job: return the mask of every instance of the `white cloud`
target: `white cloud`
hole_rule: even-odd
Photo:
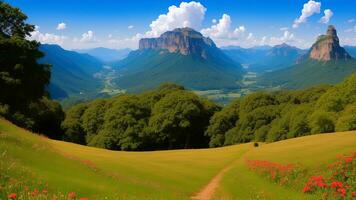
[[[58,24],[56,29],[58,30],[62,30],[66,29],[66,23],[63,22]]]
[[[320,19],[320,23],[324,23],[325,24],[329,23],[330,19],[333,15],[333,13],[330,9],[326,9],[325,11],[324,9],[324,16]]]
[[[133,25],[129,25],[128,28],[129,29],[133,29],[135,27]]]
[[[354,18],[350,19],[346,22],[351,23],[352,23],[356,21],[356,19],[352,19]]]
[[[198,2],[193,1],[188,3],[183,1],[178,7],[173,5],[168,8],[168,13],[159,15],[157,19],[151,22],[150,27],[152,29],[144,34],[148,37],[156,37],[165,32],[171,30],[175,28],[184,27],[189,27],[195,29],[199,29],[205,16],[206,8],[202,4]]]
[[[290,29],[287,27],[281,27],[280,30],[282,31],[286,31]]]
[[[202,29],[201,32],[204,35],[208,37],[210,37],[214,39],[236,39],[243,36],[246,31],[246,29],[244,26],[240,26],[236,28],[233,30],[231,27],[232,22],[230,16],[224,13],[222,17],[217,24],[213,25],[209,28]]]
[[[271,37],[269,43],[269,45],[276,45],[284,43],[293,42],[295,38],[294,34],[292,33],[287,30],[285,32],[284,30],[283,36],[279,37]]]
[[[354,27],[346,30],[344,31],[348,33],[352,32],[356,32],[356,26],[354,26]]]
[[[299,25],[306,22],[309,17],[316,13],[320,13],[320,11],[321,3],[313,0],[310,0],[306,3],[305,3],[301,12],[301,14],[299,18],[295,19],[293,26],[293,28],[295,28],[299,27]]]
[[[74,41],[78,41],[84,43],[96,42],[97,41],[96,39],[93,31],[90,30],[85,33],[83,33],[81,39],[77,40],[78,39],[74,39]]]
[[[216,19],[212,19],[212,23],[215,24],[217,23],[217,20]]]
[[[36,26],[34,31],[32,32],[30,37],[28,39],[35,40],[41,43],[52,44],[63,44],[66,37],[64,36],[60,36],[50,33],[41,33],[39,30],[39,26]]]

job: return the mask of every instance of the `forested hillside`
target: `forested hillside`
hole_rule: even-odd
[[[215,104],[199,97],[179,86],[171,84],[164,85],[152,91],[136,95],[123,95],[107,99],[96,100],[91,102],[77,105],[68,110],[62,127],[65,131],[64,139],[73,142],[111,149],[132,150],[140,150],[186,148],[210,146],[214,147],[254,141],[265,141],[270,142],[312,134],[339,131],[356,130],[356,73],[342,83],[336,86],[318,86],[303,90],[289,90],[274,92],[264,92],[254,93],[236,100],[222,109]]]

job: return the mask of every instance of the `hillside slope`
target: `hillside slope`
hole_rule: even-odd
[[[54,98],[64,98],[70,95],[75,94],[84,93],[88,91],[94,90],[101,86],[101,81],[95,78],[94,79],[94,74],[98,72],[102,69],[102,63],[95,58],[86,54],[81,54],[76,52],[64,50],[60,46],[56,45],[51,45],[45,44],[40,46],[40,50],[46,55],[38,62],[52,64],[51,73],[51,79],[49,87],[49,91],[53,99]]]
[[[2,173],[0,177],[3,188],[0,192],[0,199],[6,198],[7,194],[14,192],[20,195],[26,195],[25,186],[31,191],[35,189],[46,189],[50,196],[54,194],[61,199],[66,199],[69,192],[75,192],[78,197],[89,197],[89,199],[121,199],[187,199],[207,184],[211,178],[226,166],[232,165],[231,169],[227,171],[218,187],[218,191],[215,195],[217,199],[244,199],[253,198],[252,194],[266,193],[266,199],[285,199],[291,195],[296,199],[319,199],[313,195],[306,195],[293,188],[288,188],[269,183],[260,176],[248,170],[244,164],[244,159],[262,159],[285,163],[299,163],[309,169],[316,167],[321,163],[329,163],[333,161],[336,155],[353,151],[356,140],[356,131],[350,132],[316,135],[267,144],[254,149],[251,143],[221,148],[193,150],[184,150],[145,152],[119,152],[93,148],[59,141],[50,140],[30,133],[13,125],[7,121],[0,119],[0,165]],[[11,177],[12,183],[7,184]]]
[[[294,89],[305,88],[321,84],[336,84],[341,82],[347,77],[356,72],[356,60],[352,59],[347,61],[333,61],[321,62],[313,60],[308,60],[302,63],[293,66],[288,68],[265,74],[259,78],[258,82],[262,85],[278,85],[284,88]]]

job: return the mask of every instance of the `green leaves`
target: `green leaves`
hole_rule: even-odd
[[[204,133],[210,118],[218,108],[214,103],[202,99],[190,92],[185,91],[183,87],[172,84],[164,84],[155,90],[138,95],[123,95],[104,100],[96,100],[90,103],[77,105],[68,110],[66,118],[62,125],[65,130],[66,140],[81,143],[85,137],[85,144],[104,148],[123,150],[142,150],[165,149],[195,147],[200,147],[207,146],[208,140]]]
[[[337,131],[356,130],[355,108],[356,96],[356,73],[347,79],[342,83],[334,87],[328,86],[318,86],[303,90],[287,91],[282,91],[271,93],[254,93],[232,103],[215,114],[211,119],[206,133],[210,138],[210,146],[213,147],[253,141],[266,141],[270,142],[317,133],[327,133]]]

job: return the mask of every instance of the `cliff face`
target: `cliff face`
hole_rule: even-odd
[[[320,61],[341,60],[346,60],[351,59],[351,56],[346,52],[344,48],[340,46],[339,41],[339,37],[338,39],[336,28],[335,30],[334,26],[329,26],[327,30],[327,31],[326,35],[323,35],[319,36],[317,40],[313,45],[310,51],[309,58]]]
[[[188,55],[192,54],[200,56],[206,58],[208,54],[209,49],[213,48],[217,48],[213,41],[209,38],[203,37],[202,34],[190,28],[177,28],[172,31],[164,32],[160,37],[156,38],[144,38],[140,40],[139,45],[139,50],[150,49],[163,49],[167,50],[172,53],[177,52],[175,53],[180,53],[184,55]]]

